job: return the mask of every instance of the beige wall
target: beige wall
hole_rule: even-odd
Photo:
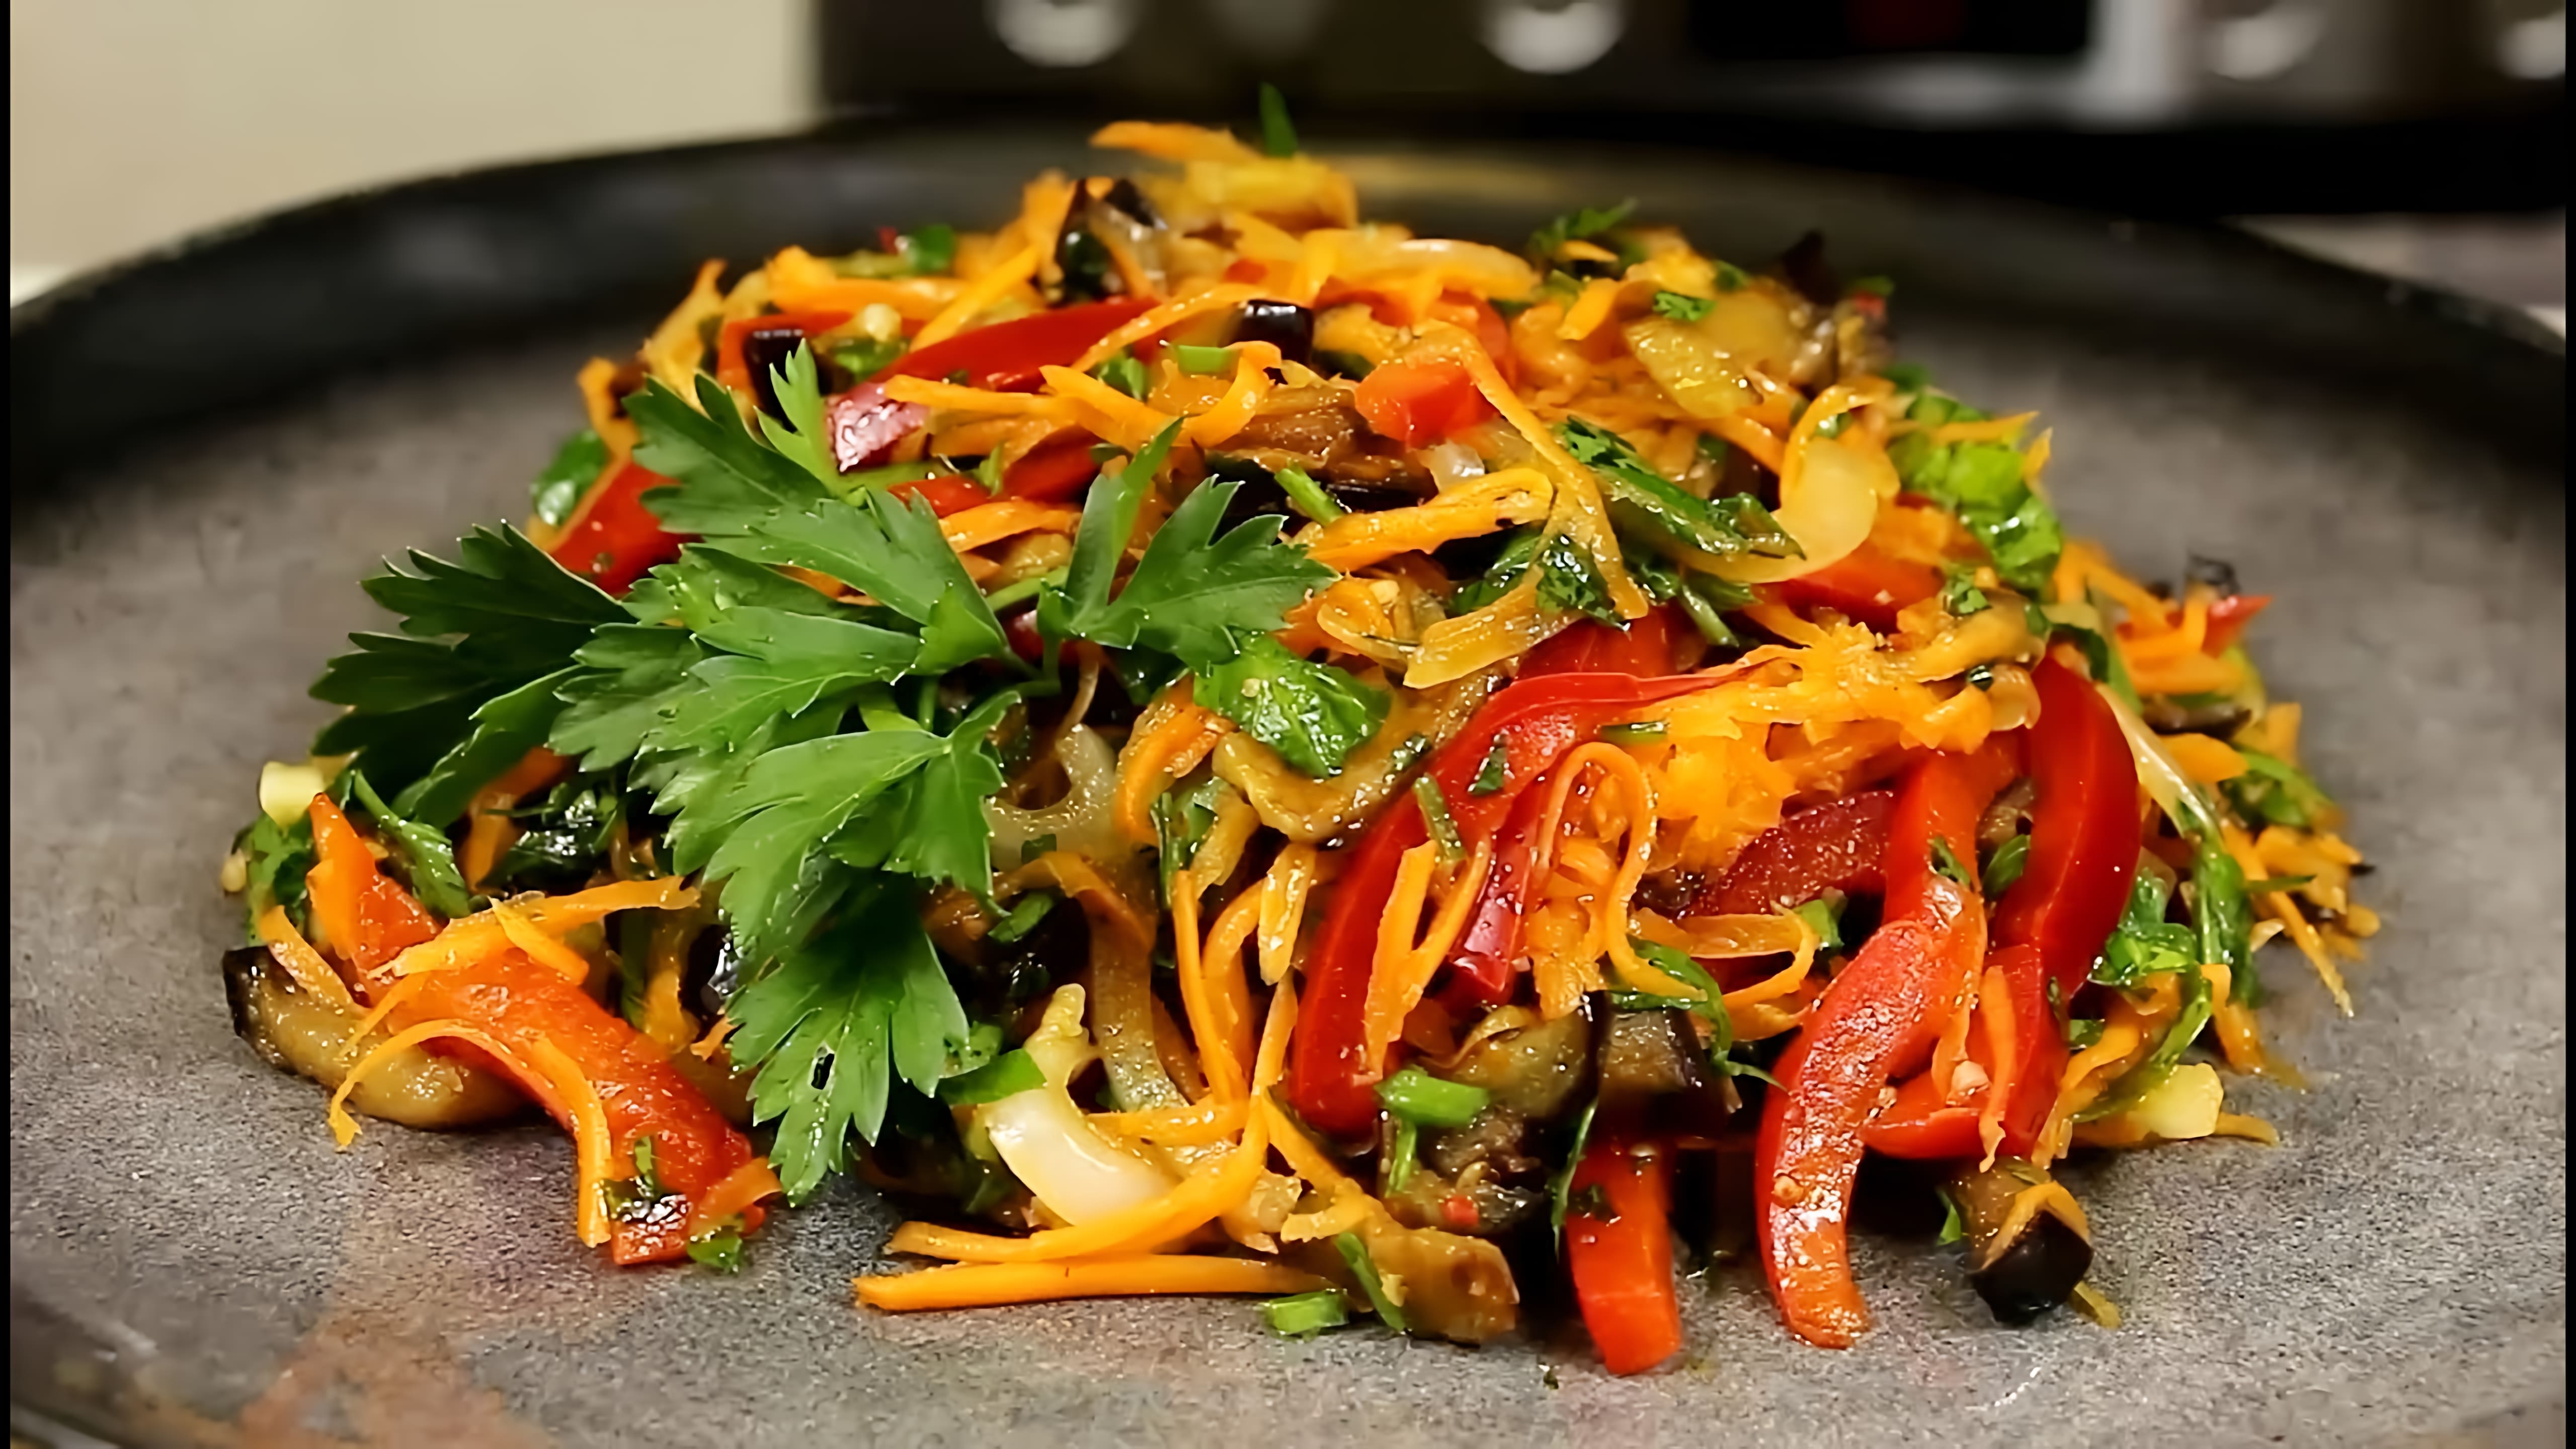
[[[369,182],[512,159],[792,128],[816,113],[807,0],[232,0],[11,0],[11,258],[14,286],[22,269],[78,268],[207,226]]]

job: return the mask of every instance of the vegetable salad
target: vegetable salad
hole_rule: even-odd
[[[1835,281],[1812,239],[1769,263],[1720,261],[1623,205],[1557,217],[1516,250],[1361,220],[1353,187],[1268,107],[1260,145],[1191,125],[1113,124],[1094,143],[1145,158],[1134,175],[1038,176],[994,231],[921,224],[836,256],[790,248],[741,273],[714,261],[635,353],[581,371],[587,420],[535,477],[530,517],[388,567],[363,587],[400,621],[328,662],[312,693],[341,708],[302,762],[271,763],[224,875],[246,901],[250,941],[223,962],[236,1024],[262,1055],[329,1088],[327,1123],[347,1147],[366,1118],[452,1130],[539,1108],[573,1139],[573,1231],[616,1261],[742,1268],[768,1218],[858,1177],[907,1213],[856,1298],[889,1312],[1119,1294],[1255,1294],[1270,1329],[1302,1336],[1354,1323],[1472,1343],[1514,1331],[1527,1304],[1568,1301],[1615,1374],[1677,1356],[1692,1262],[1753,1264],[1791,1334],[1841,1347],[1870,1325],[1846,1244],[1855,1213],[1913,1211],[2007,1323],[2071,1304],[2105,1322],[2092,1222],[2056,1170],[2072,1152],[2275,1135],[2229,1095],[2266,1072],[2257,949],[2285,936],[2348,1012],[2341,969],[2375,928],[2336,806],[2300,764],[2300,709],[2269,696],[2242,639],[2268,601],[2211,560],[2147,585],[2060,526],[2034,417],[1984,413],[1889,354],[1887,280]]]

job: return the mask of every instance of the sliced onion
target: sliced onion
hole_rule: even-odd
[[[990,831],[990,851],[996,865],[1006,869],[1020,865],[1025,842],[1052,835],[1058,847],[1104,863],[1122,859],[1134,849],[1114,827],[1111,814],[1116,778],[1116,758],[1109,745],[1087,726],[1075,726],[1057,749],[1057,757],[1067,776],[1068,790],[1058,801],[1039,810],[1025,810],[991,799],[983,807]]]
[[[1445,493],[1485,476],[1487,469],[1484,459],[1463,442],[1449,441],[1419,451],[1416,456],[1432,475],[1439,492]]]
[[[1774,558],[1744,555],[1720,561],[1714,569],[1724,577],[1742,583],[1774,582],[1813,573],[1845,558],[1867,539],[1877,516],[1883,480],[1892,478],[1893,470],[1882,452],[1866,449],[1846,439],[1821,436],[1802,426],[1803,437],[1793,441],[1781,480],[1782,503],[1774,515],[1803,551],[1802,557]]]
[[[1646,317],[1627,325],[1621,333],[1632,353],[1659,387],[1684,409],[1700,418],[1721,418],[1756,405],[1761,397],[1745,368],[1691,326],[1663,317]]]
[[[1047,1209],[1066,1222],[1079,1224],[1148,1202],[1170,1190],[1175,1180],[1161,1168],[1105,1138],[1084,1119],[1063,1088],[1050,1084],[1021,1092],[978,1108],[978,1121],[1007,1166]]]

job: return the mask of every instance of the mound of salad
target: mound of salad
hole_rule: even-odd
[[[2107,1323],[2090,1219],[2054,1170],[2073,1152],[2276,1134],[2228,1095],[2266,1072],[2257,948],[2285,936],[2348,1012],[2340,966],[2375,929],[2337,808],[2299,764],[2300,708],[2270,697],[2241,639],[2269,600],[2208,559],[2157,585],[2062,532],[2033,415],[1989,415],[1890,358],[1886,280],[1835,281],[1812,237],[1764,267],[1730,265],[1619,205],[1555,218],[1517,250],[1361,220],[1353,187],[1266,103],[1260,142],[1197,126],[1122,122],[1093,140],[1155,163],[1127,176],[1039,175],[993,231],[924,223],[830,256],[791,247],[736,275],[715,260],[634,354],[580,372],[587,420],[535,478],[531,516],[390,566],[363,588],[400,621],[328,662],[311,693],[340,708],[301,762],[270,763],[224,872],[251,925],[223,969],[238,1029],[263,1056],[328,1088],[327,1122],[345,1148],[364,1117],[442,1131],[543,1111],[573,1140],[573,1231],[618,1262],[740,1267],[766,1216],[857,1176],[908,1216],[886,1244],[850,1243],[859,1303],[897,1312],[1118,1294],[1253,1294],[1275,1331],[1308,1335],[1372,1314],[1386,1329],[1477,1344],[1515,1330],[1525,1304],[1569,1303],[1615,1374],[1678,1355],[1684,1294],[1750,1291],[1690,1263],[1752,1261],[1790,1333],[1847,1346],[1870,1324],[1846,1246],[1855,1213],[1922,1224],[2006,1323],[2069,1303]]]

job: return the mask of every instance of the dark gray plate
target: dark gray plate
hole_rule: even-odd
[[[1841,1355],[1795,1346],[1744,1272],[1691,1283],[1689,1365],[1643,1380],[1606,1378],[1577,1339],[1462,1349],[1359,1331],[1298,1345],[1268,1339],[1242,1302],[1106,1303],[890,1319],[853,1308],[847,1278],[871,1263],[888,1215],[855,1189],[774,1222],[740,1278],[599,1267],[566,1231],[569,1151],[547,1130],[445,1138],[380,1126],[335,1155],[314,1088],[261,1066],[228,1032],[214,960],[239,927],[214,873],[264,757],[294,755],[324,712],[302,690],[342,632],[371,622],[354,582],[381,555],[524,509],[523,482],[578,413],[570,373],[590,351],[632,344],[703,255],[854,244],[879,222],[996,221],[1042,161],[1079,162],[1069,137],[874,134],[626,157],[465,177],[291,214],[12,314],[11,1361],[17,1403],[132,1443],[718,1445],[896,1442],[1848,1443],[2481,1442],[2564,1431],[2564,349],[2477,308],[2314,265],[2234,236],[2127,226],[1972,197],[1681,154],[1344,148],[1376,214],[1507,241],[1564,206],[1632,195],[1721,254],[1754,260],[1819,224],[1849,271],[1894,274],[1905,345],[1957,391],[1998,408],[2041,408],[2056,429],[2055,489],[2073,523],[2146,572],[2177,573],[2188,550],[2230,558],[2277,602],[2257,640],[2277,692],[2309,703],[2312,765],[2350,806],[2388,928],[2355,978],[2359,1017],[2339,1021],[2293,957],[2274,955],[2275,1032],[2313,1089],[2244,1093],[2283,1129],[2281,1149],[2212,1142],[2128,1155],[2083,1175],[2119,1332],[2061,1316],[2019,1333],[1995,1327],[1940,1250],[1864,1240],[1859,1264],[1881,1327]]]

